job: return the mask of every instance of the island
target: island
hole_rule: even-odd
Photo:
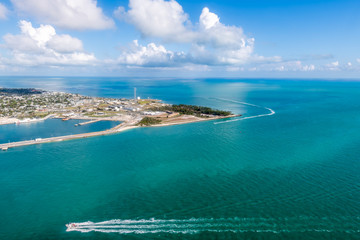
[[[134,97],[134,99],[120,98],[112,98],[94,97],[71,93],[48,91],[31,88],[0,88],[0,125],[5,124],[19,124],[43,121],[49,118],[59,118],[65,121],[72,119],[88,120],[77,125],[90,124],[99,121],[119,121],[121,123],[111,129],[102,131],[32,140],[0,144],[1,149],[6,150],[13,147],[58,141],[110,134],[138,127],[164,126],[233,117],[239,116],[227,111],[214,109],[207,107],[181,104],[177,105],[164,103],[160,100],[156,99],[142,99]]]

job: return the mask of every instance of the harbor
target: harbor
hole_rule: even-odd
[[[140,127],[138,124],[141,118],[137,117],[130,118],[130,120],[128,116],[125,118],[117,118],[107,119],[109,118],[95,119],[77,125],[86,125],[97,122],[102,121],[121,121],[121,123],[110,129],[101,131],[91,132],[78,134],[74,134],[61,136],[44,138],[36,138],[32,140],[19,141],[0,144],[0,148],[2,151],[6,151],[10,148],[40,144],[54,142],[59,142],[69,140],[85,138],[118,133],[127,130]],[[153,125],[150,127],[160,127],[176,125],[190,123],[213,120],[220,119],[224,119],[238,117],[242,115],[234,115],[217,117],[209,118],[201,118],[193,116],[185,115],[183,116],[178,116],[173,119],[168,119],[168,121],[165,121],[160,124]]]
[[[4,151],[8,150],[10,148],[40,144],[53,142],[57,142],[75,139],[85,138],[110,134],[122,131],[136,127],[137,126],[129,126],[129,124],[124,122],[123,122],[113,128],[107,130],[101,131],[93,132],[78,134],[68,135],[55,137],[43,138],[38,138],[31,140],[12,142],[8,143],[0,144],[0,149]]]

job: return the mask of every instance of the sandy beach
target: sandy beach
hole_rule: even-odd
[[[0,125],[13,124],[19,121],[18,119],[14,118],[10,118],[2,117],[4,118],[0,118]]]

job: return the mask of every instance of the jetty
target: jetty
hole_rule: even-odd
[[[138,123],[143,118],[138,116],[136,117],[124,116],[123,118],[119,118],[111,119],[108,118],[92,120],[84,123],[88,124],[92,122],[111,120],[112,121],[124,121],[116,126],[110,129],[101,131],[69,135],[46,138],[37,138],[33,140],[20,141],[0,144],[0,149],[4,151],[8,150],[10,148],[39,144],[64,141],[68,140],[85,138],[99,136],[104,135],[113,134],[127,130],[140,127]],[[158,124],[151,126],[154,127],[159,127],[190,123],[220,119],[231,118],[240,116],[242,115],[236,115],[224,116],[209,118],[200,118],[198,117],[185,115],[181,117],[177,117],[173,120],[166,118],[168,120]]]
[[[80,126],[89,124],[101,121],[101,119],[97,119],[93,120],[86,122],[79,123],[78,125],[80,125]]]
[[[46,138],[39,138],[32,140],[13,142],[8,143],[0,144],[0,148],[4,151],[8,150],[10,148],[25,146],[39,144],[64,141],[68,140],[84,138],[111,134],[138,127],[133,125],[135,121],[130,121],[132,122],[123,122],[120,124],[110,129],[102,131],[93,132],[78,134],[62,136]]]

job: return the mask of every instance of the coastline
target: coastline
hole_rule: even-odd
[[[47,143],[64,141],[76,139],[92,137],[113,134],[119,133],[127,130],[144,127],[145,126],[140,126],[136,125],[140,119],[134,118],[123,122],[124,119],[114,118],[96,118],[96,120],[100,121],[123,121],[120,124],[110,129],[102,131],[86,133],[60,136],[56,137],[44,138],[7,143],[0,144],[0,149],[4,151],[8,150],[10,148],[40,144]],[[154,125],[148,127],[160,127],[184,124],[198,122],[206,121],[236,117],[241,115],[234,115],[218,117],[206,118],[201,118],[193,116],[188,115],[187,114],[188,118],[183,118],[177,121],[176,120],[172,122]],[[78,118],[74,117],[70,119],[85,119],[93,121],[94,118]],[[49,118],[49,116],[46,117]]]
[[[51,114],[43,118],[33,118],[31,119],[29,118],[21,120],[16,118],[8,118],[6,117],[0,118],[0,125],[16,124],[19,123],[19,124],[24,123],[31,123],[38,122],[46,120],[50,118],[56,118],[54,114]]]
[[[0,125],[14,124],[20,120],[16,118],[14,118],[2,117],[4,118],[0,118]]]
[[[209,118],[201,118],[192,116],[190,116],[194,118],[188,118],[188,121],[184,119],[181,119],[184,121],[177,121],[166,123],[162,123],[154,125],[148,126],[149,127],[160,127],[167,126],[180,125],[190,123],[200,122],[207,121],[222,119],[233,118],[233,117],[237,117],[242,116],[239,114],[233,114],[228,116],[224,116]]]

